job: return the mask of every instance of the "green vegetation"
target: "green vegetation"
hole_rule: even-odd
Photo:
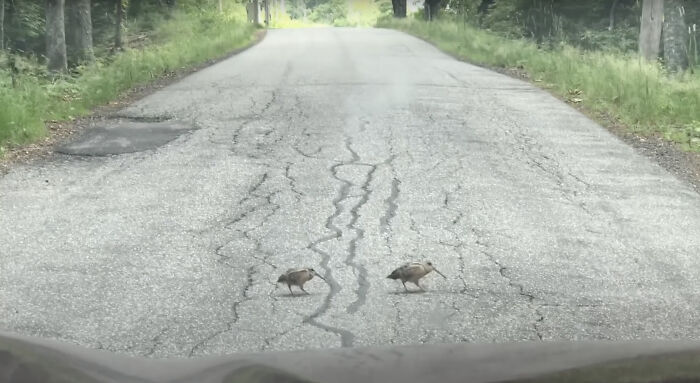
[[[410,19],[383,19],[378,26],[398,29],[431,41],[444,50],[472,63],[497,68],[514,68],[527,73],[534,82],[575,104],[582,105],[595,116],[603,115],[617,120],[636,132],[643,134],[661,133],[667,138],[679,143],[686,149],[700,151],[700,74],[687,73],[670,77],[659,64],[645,62],[632,52],[589,51],[563,43],[545,49],[532,40],[507,38],[490,31],[477,28],[465,22],[445,20],[428,22]]]
[[[126,38],[144,42],[114,54],[106,54],[92,64],[75,67],[70,74],[49,74],[34,56],[0,55],[0,95],[0,151],[0,155],[7,145],[26,143],[46,134],[45,121],[70,119],[86,114],[95,106],[109,102],[130,88],[148,83],[172,71],[201,63],[226,54],[251,42],[255,28],[246,21],[245,9],[239,5],[233,5],[220,14],[215,7],[203,8],[185,8],[174,10],[165,17],[154,16],[137,18],[125,28],[129,33]],[[8,67],[14,67],[16,74],[12,74]],[[104,47],[95,50],[108,51]]]
[[[282,14],[272,11],[271,27],[303,27],[324,25],[328,26],[351,27],[370,27],[375,25],[378,19],[391,13],[391,3],[387,0],[301,0],[291,1],[287,0],[286,14]],[[272,6],[278,8],[277,1],[272,0]]]
[[[379,18],[390,14],[391,10],[391,4],[388,2],[380,2],[373,0],[354,0],[349,3],[348,11],[346,16],[347,26],[353,26],[368,27],[376,25]]]

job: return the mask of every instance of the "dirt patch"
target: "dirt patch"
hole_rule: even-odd
[[[134,102],[139,100],[169,85],[174,83],[195,72],[229,58],[246,50],[260,42],[266,34],[266,30],[257,30],[251,43],[216,59],[212,59],[198,65],[169,72],[149,84],[133,88],[123,94],[117,99],[104,105],[94,108],[90,114],[70,121],[46,121],[47,135],[32,143],[19,146],[11,147],[0,160],[0,175],[6,174],[13,165],[26,163],[30,161],[42,158],[54,153],[55,146],[66,141],[77,133],[98,121],[103,120]]]

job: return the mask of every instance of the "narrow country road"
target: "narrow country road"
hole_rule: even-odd
[[[376,29],[271,30],[261,44],[136,102],[101,129],[104,134],[89,134],[46,160],[14,168],[0,179],[0,329],[129,354],[156,357],[207,355],[249,351],[415,343],[620,339],[700,339],[700,195],[570,107],[529,84],[454,60],[420,40],[395,31]],[[404,261],[430,259],[449,278],[428,275],[425,293],[404,294],[400,283],[384,277]],[[290,297],[286,288],[275,283],[280,272],[294,266],[311,266],[328,278],[328,285],[316,278],[305,286],[311,295]],[[116,154],[133,145],[135,152]]]

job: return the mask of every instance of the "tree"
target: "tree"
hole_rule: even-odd
[[[642,57],[650,61],[654,61],[658,58],[660,49],[661,35],[663,25],[664,5],[663,0],[643,0],[642,11],[639,39],[639,52]]]
[[[69,53],[71,53],[72,60],[78,62],[82,61],[89,62],[93,62],[95,58],[93,48],[91,8],[90,0],[67,0],[66,6],[67,6],[69,22],[68,35],[69,35],[68,42]]]
[[[5,2],[4,0],[0,0],[0,51],[4,50],[4,18]]]
[[[424,3],[425,17],[428,21],[436,19],[438,16],[439,11],[441,3],[441,0],[425,0]]]
[[[114,49],[118,50],[122,49],[123,45],[122,35],[123,23],[123,0],[115,0],[115,9],[116,15],[115,24],[114,45]]]
[[[255,24],[259,24],[259,7],[258,0],[249,0],[247,4],[246,5],[246,9],[248,18],[248,22]]]
[[[64,0],[46,0],[46,53],[48,60],[48,69],[53,72],[64,71],[67,69],[67,64],[64,21]]]
[[[615,23],[615,14],[617,7],[619,3],[619,0],[613,0],[610,8],[609,19],[609,23],[608,30],[611,31],[614,29]]]
[[[397,18],[404,18],[406,17],[407,9],[407,5],[406,0],[392,0],[393,16]]]
[[[687,41],[686,41],[688,32],[685,22],[685,12],[683,0],[666,0],[664,12],[663,32],[664,52],[664,57],[666,68],[672,72],[676,72],[684,70],[688,68]]]

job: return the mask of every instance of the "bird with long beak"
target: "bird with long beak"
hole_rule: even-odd
[[[301,290],[307,294],[309,294],[303,287],[305,283],[317,276],[325,281],[325,278],[319,274],[312,268],[293,268],[288,270],[278,277],[277,283],[286,283],[292,296],[295,293],[292,291],[291,286],[298,286]]]
[[[387,278],[396,280],[400,279],[406,291],[409,292],[405,284],[407,282],[413,283],[422,290],[425,291],[419,283],[419,279],[425,276],[432,271],[435,271],[446,279],[448,278],[434,267],[431,261],[424,262],[412,262],[404,264],[392,272]]]

